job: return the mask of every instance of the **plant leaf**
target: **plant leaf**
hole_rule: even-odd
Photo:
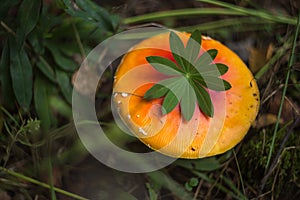
[[[199,70],[201,70],[201,67],[206,66],[212,63],[215,58],[217,54],[217,50],[215,49],[211,49],[207,51],[202,54],[195,63],[195,67]]]
[[[184,119],[188,121],[191,119],[194,113],[196,104],[196,96],[193,88],[192,88],[189,83],[182,98],[180,104],[181,108],[181,112],[183,116]]]
[[[225,74],[228,70],[228,67],[224,64],[219,63],[215,64],[211,64],[202,66],[199,68],[197,68],[197,73],[201,74],[201,76],[211,76],[218,77]]]
[[[72,100],[72,89],[70,77],[67,74],[67,73],[61,70],[57,69],[56,72],[56,79],[60,87],[62,93],[68,103],[71,104]]]
[[[194,83],[192,84],[197,98],[198,104],[202,112],[204,112],[207,116],[212,117],[213,117],[214,113],[214,110],[212,102],[209,94],[201,85],[197,85]]]
[[[0,63],[0,71],[1,93],[2,94],[1,97],[3,103],[5,107],[10,108],[14,107],[13,106],[15,97],[13,92],[12,83],[10,72],[9,56],[9,45],[8,40],[6,40],[3,46],[1,58]]]
[[[21,106],[25,108],[29,108],[32,98],[32,67],[27,55],[24,49],[22,47],[20,51],[18,51],[16,42],[13,37],[10,37],[10,56],[11,62],[10,73],[12,80],[12,82],[14,93],[18,102]]]
[[[144,98],[148,100],[155,99],[155,98],[159,98],[166,95],[169,90],[169,89],[164,86],[159,84],[156,84],[154,85],[148,90],[147,91],[144,95]]]
[[[187,67],[185,61],[181,58],[184,57],[185,57],[185,50],[184,45],[179,37],[176,33],[172,32],[170,32],[170,39],[169,37],[170,47],[171,51],[174,58],[177,63],[178,64],[185,70],[183,71],[187,71]]]
[[[51,125],[51,123],[53,116],[51,112],[50,113],[49,98],[47,90],[47,86],[45,82],[45,81],[42,80],[40,76],[37,76],[34,83],[34,103],[36,111],[38,116],[41,121],[41,126],[43,130],[49,130]]]
[[[228,66],[224,64],[220,63],[216,63],[215,65],[217,66],[218,70],[220,73],[220,75],[224,75],[228,70]]]
[[[201,46],[201,35],[199,30],[195,30],[191,35],[188,41],[186,46],[186,50],[188,58],[188,60],[190,63],[194,63],[194,62],[197,58],[199,54]]]
[[[39,70],[51,81],[55,83],[56,82],[55,73],[54,71],[49,64],[44,58],[40,57],[40,61],[39,62],[38,61],[36,65]]]
[[[158,71],[166,75],[173,76],[177,75],[181,75],[182,72],[174,62],[166,58],[158,56],[148,56],[150,57],[146,57],[146,60]]]
[[[226,81],[217,77],[211,76],[206,76],[202,78],[205,83],[205,87],[206,87],[212,90],[218,91],[222,91],[227,90],[231,88],[231,85]]]
[[[174,93],[170,90],[169,90],[165,97],[165,98],[162,105],[162,112],[163,114],[167,114],[171,112],[176,106],[177,105],[179,100],[178,99]]]
[[[40,1],[42,0],[23,0],[19,8],[17,17],[19,21],[19,26],[16,32],[19,40],[19,43],[17,44],[21,45],[23,44],[27,35],[33,30],[37,23],[39,19],[39,16],[42,2]]]
[[[77,67],[75,62],[70,58],[69,58],[62,53],[61,50],[52,44],[51,45],[48,41],[46,44],[46,45],[48,49],[49,49],[52,54],[55,61],[58,66],[60,66],[60,68],[66,71],[73,72]]]

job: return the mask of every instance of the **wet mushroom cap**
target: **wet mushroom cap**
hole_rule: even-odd
[[[213,117],[209,118],[196,107],[193,117],[190,121],[183,120],[178,104],[175,109],[166,115],[162,115],[161,108],[163,98],[151,100],[145,100],[143,97],[146,91],[156,83],[167,78],[166,76],[157,71],[147,62],[146,57],[151,56],[162,56],[172,60],[174,59],[170,50],[169,37],[169,33],[164,33],[144,40],[131,49],[123,58],[117,70],[114,82],[113,95],[115,105],[122,120],[135,135],[144,143],[151,148],[169,156],[185,158],[200,158],[220,154],[232,148],[241,141],[249,129],[257,114],[259,105],[259,91],[254,78],[252,74],[244,63],[235,53],[219,42],[208,37],[202,36],[200,56],[205,51],[212,49],[217,49],[218,53],[213,63],[222,63],[228,66],[228,72],[220,77],[231,84],[232,88],[226,91],[217,92],[209,90],[210,95],[213,103],[215,112]],[[187,33],[180,33],[179,35],[185,45],[190,35]]]

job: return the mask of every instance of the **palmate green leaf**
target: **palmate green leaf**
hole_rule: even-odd
[[[231,87],[230,83],[220,78],[212,76],[208,76],[200,77],[195,76],[193,79],[193,80],[196,84],[200,84],[205,87],[212,90],[219,91],[229,90]]]
[[[225,74],[228,70],[228,66],[224,65],[226,64],[216,63],[218,64],[211,64],[204,66],[202,66],[199,68],[197,70],[198,73],[202,75],[200,76],[213,76],[217,77]]]
[[[181,58],[184,57],[185,57],[185,48],[183,43],[177,34],[173,32],[170,32],[170,36],[169,40],[170,44],[170,48],[173,56],[175,60],[184,70],[185,71],[187,71],[187,67],[186,62]]]
[[[201,47],[201,35],[199,31],[196,31],[191,34],[185,49],[183,43],[178,35],[172,31],[170,34],[170,48],[176,63],[164,57],[154,56],[147,57],[147,61],[158,71],[166,75],[175,76],[159,82],[147,91],[144,96],[145,99],[150,99],[159,98],[165,96],[162,107],[164,115],[172,111],[179,102],[180,104],[181,114],[185,120],[189,121],[194,114],[196,105],[198,105],[203,113],[209,117],[213,117],[214,113],[214,110],[211,98],[206,88],[211,90],[222,91],[230,89],[231,87],[230,83],[218,77],[223,75],[228,71],[228,67],[221,63],[213,63],[213,61],[216,57],[218,52],[216,49],[211,49],[205,52],[198,58]]]
[[[190,84],[188,84],[185,91],[183,96],[180,102],[181,109],[181,113],[182,113],[184,119],[188,121],[191,119],[194,113],[197,99],[196,100],[196,95],[194,90]]]
[[[215,58],[217,54],[217,50],[215,49],[211,49],[207,51],[202,54],[195,63],[195,67],[199,70],[201,70],[201,67],[206,66],[212,63],[212,62]]]
[[[147,91],[144,95],[144,98],[148,100],[159,98],[165,96],[169,90],[169,89],[164,86],[159,84],[156,84],[154,85],[148,90]]]
[[[152,86],[144,95],[144,98],[148,100],[154,99],[155,98],[159,98],[165,95],[166,95],[169,90],[173,91],[178,97],[181,96],[181,92],[179,89],[179,88],[184,87],[185,81],[183,76],[179,76],[181,77],[174,77],[167,79],[161,81]],[[180,92],[177,92],[178,91]]]
[[[192,83],[192,85],[196,95],[198,104],[202,112],[206,115],[210,117],[213,117],[214,113],[214,109],[213,106],[209,93],[200,85],[198,85],[194,83]]]
[[[187,60],[192,63],[196,60],[199,54],[201,46],[201,35],[199,30],[195,30],[191,35],[188,41],[186,46],[186,50],[188,58]]]
[[[164,99],[162,106],[162,112],[164,115],[169,113],[175,108],[179,101],[176,95],[170,90],[169,90]]]
[[[158,56],[148,56],[150,57],[146,57],[146,60],[158,71],[166,75],[173,76],[180,75],[183,73],[182,70],[180,70],[176,64],[170,60],[166,58]]]
[[[218,67],[217,68],[220,73],[220,75],[224,75],[228,70],[228,66],[224,64],[220,63],[219,63],[214,64]]]

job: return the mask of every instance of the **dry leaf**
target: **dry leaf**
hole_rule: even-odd
[[[258,47],[254,47],[250,49],[249,64],[250,70],[254,73],[255,73],[261,69],[268,61],[272,56],[274,51],[274,46],[271,42],[268,46]]]

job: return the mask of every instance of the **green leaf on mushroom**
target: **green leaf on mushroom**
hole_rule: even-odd
[[[166,114],[170,112],[179,104],[181,113],[184,119],[188,121],[192,118],[197,104],[205,116],[213,117],[214,113],[213,105],[208,90],[221,91],[229,90],[231,87],[230,83],[220,78],[223,75],[229,70],[227,65],[220,63],[214,63],[213,61],[219,52],[215,49],[210,49],[204,52],[199,56],[201,48],[201,33],[197,30],[192,33],[185,47],[179,36],[174,32],[170,32],[169,43],[170,41],[170,48],[175,61],[173,61],[167,58],[158,56],[150,56],[145,59],[159,72],[170,77],[153,85],[144,95],[144,99],[149,100],[164,97],[162,105],[162,113]]]

